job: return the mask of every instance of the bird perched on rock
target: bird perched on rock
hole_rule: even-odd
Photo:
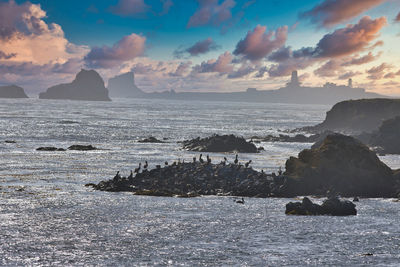
[[[249,160],[249,161],[245,163],[245,167],[248,168],[252,161],[253,160]]]
[[[132,180],[133,178],[133,172],[131,169],[130,174],[128,177],[129,180]]]
[[[140,162],[138,168],[135,168],[134,172],[136,173],[140,173],[139,172],[141,168],[141,164]]]
[[[238,155],[237,153],[234,161],[235,164],[238,164]]]
[[[245,202],[243,197],[242,196],[241,200],[236,200],[236,203],[240,204],[244,204]]]
[[[202,158],[202,154],[200,154],[199,159],[200,163],[204,163],[204,160]]]
[[[146,160],[145,163],[143,167],[145,169],[149,168],[148,167],[148,162]]]
[[[211,162],[211,157],[210,159],[209,155],[207,155],[207,163],[210,164]]]
[[[166,165],[164,166],[168,166],[168,162],[166,160],[164,164]]]
[[[193,163],[196,163],[196,157],[193,157]]]

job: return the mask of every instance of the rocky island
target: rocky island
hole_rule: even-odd
[[[70,83],[57,85],[52,87],[48,88],[46,92],[39,93],[39,99],[60,99],[75,100],[98,101],[111,101],[108,95],[108,90],[105,88],[103,79],[101,77],[96,71],[92,70],[86,70],[82,69],[76,76],[76,78]]]
[[[0,86],[0,98],[28,98],[28,97],[24,91],[24,89],[18,86],[14,85],[9,85],[7,86]]]
[[[183,149],[192,151],[205,152],[227,152],[250,153],[256,153],[260,150],[251,142],[246,141],[243,137],[238,137],[234,135],[214,135],[209,137],[204,138],[200,138],[200,137],[190,140],[183,141]]]
[[[132,72],[128,72],[123,74],[122,74],[109,79],[108,83],[108,87],[109,93],[111,98],[131,98],[140,97],[144,95],[145,93],[135,85],[134,77],[134,73]]]
[[[338,134],[329,135],[320,143],[316,143],[314,148],[304,150],[300,153],[298,158],[292,157],[286,161],[286,172],[278,175],[259,172],[251,168],[251,161],[243,164],[236,160],[232,163],[228,163],[227,159],[218,163],[213,163],[210,157],[205,160],[194,158],[192,162],[175,162],[169,165],[167,161],[163,167],[159,165],[150,170],[146,161],[143,170],[141,165],[127,177],[123,177],[118,173],[113,179],[95,184],[88,184],[98,190],[118,192],[125,191],[148,195],[165,196],[227,195],[253,197],[293,197],[299,195],[309,195],[328,196],[334,194],[349,197],[396,197],[399,192],[400,172],[391,170],[388,166],[381,162],[374,152],[357,140],[351,137]]]

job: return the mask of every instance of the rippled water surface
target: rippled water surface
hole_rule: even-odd
[[[340,218],[323,216],[317,217],[290,217],[284,215],[285,204],[294,199],[246,199],[246,205],[238,205],[229,197],[204,197],[188,199],[134,196],[129,193],[116,193],[100,192],[84,187],[85,183],[110,179],[119,169],[125,175],[141,161],[148,160],[150,167],[168,160],[189,159],[198,153],[182,151],[177,141],[193,137],[232,133],[249,138],[256,135],[278,134],[285,130],[320,123],[330,106],[207,102],[189,102],[153,100],[118,100],[109,103],[28,99],[24,100],[0,100],[0,265],[168,265],[172,266],[223,265],[319,265],[386,265],[398,266],[400,262],[400,226],[399,202],[380,199],[363,199],[357,205],[359,216]],[[260,143],[266,150],[259,154],[240,154],[241,161],[253,160],[255,169],[263,169],[269,172],[277,170],[289,158],[312,144],[272,143]],[[73,144],[91,144],[101,149],[94,151],[39,152],[34,149],[40,146],[53,146],[66,148]],[[168,144],[143,144],[136,141],[151,135],[160,139],[167,138]],[[393,168],[400,168],[399,156],[389,155],[381,158]],[[209,154],[216,162],[226,156],[232,160],[232,154]],[[4,143],[12,139],[17,143]]]

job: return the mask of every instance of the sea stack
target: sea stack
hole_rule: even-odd
[[[14,85],[9,85],[7,86],[0,86],[0,98],[28,98],[28,97],[24,91],[24,89],[18,86]]]
[[[76,76],[76,77],[71,83],[58,85],[48,88],[47,91],[39,94],[39,99],[61,99],[76,100],[99,101],[111,101],[108,95],[108,91],[105,87],[104,82],[100,75],[96,71],[92,70],[86,70],[82,69]]]
[[[109,79],[108,86],[109,93],[111,98],[131,98],[143,96],[145,93],[141,90],[135,85],[134,77],[134,73],[132,72],[129,72],[122,74]]]

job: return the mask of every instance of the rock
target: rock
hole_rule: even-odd
[[[16,141],[12,140],[6,140],[3,142],[7,143],[12,144],[18,143]]]
[[[67,148],[69,149],[67,150],[87,151],[94,150],[98,149],[97,148],[91,145],[73,145]]]
[[[269,135],[263,138],[258,138],[262,141],[267,142],[288,142],[309,143],[313,143],[324,139],[327,135],[332,134],[334,133],[330,131],[325,131],[321,133],[317,133],[309,136],[306,136],[302,134],[298,134],[294,136],[285,135],[281,134],[278,136]]]
[[[378,150],[380,153],[391,154],[400,154],[400,116],[391,119],[385,120],[376,132],[372,134],[368,143],[371,146],[375,147],[379,147]]]
[[[395,193],[396,180],[391,169],[379,160],[375,153],[359,141],[352,137],[339,134],[333,134],[326,137],[323,142],[315,145],[310,149],[305,149],[299,153],[298,158],[290,157],[286,163],[286,171],[284,175],[288,180],[285,190],[280,193],[284,195],[325,195],[328,191],[336,193],[346,197],[356,196],[365,197],[392,197]]]
[[[400,99],[392,99],[379,98],[375,99],[369,99],[351,100],[340,102],[334,105],[330,111],[328,111],[325,119],[322,123],[315,126],[301,128],[301,130],[312,132],[320,132],[328,130],[338,132],[342,132],[350,134],[359,134],[363,132],[371,132],[376,131],[383,121],[393,118],[400,115]]]
[[[242,137],[237,137],[233,135],[215,135],[205,138],[201,138],[199,137],[195,139],[183,141],[183,148],[191,151],[206,152],[226,152],[249,153],[256,153],[260,151],[257,148],[252,142],[248,142]]]
[[[101,77],[96,71],[92,70],[86,70],[82,69],[76,76],[75,80],[70,83],[66,84],[62,84],[58,85],[48,88],[46,92],[39,93],[39,99],[63,99],[76,100],[99,101],[111,101],[108,95],[108,90],[105,88],[103,79]]]
[[[266,197],[270,195],[273,182],[273,178],[269,175],[253,170],[242,165],[221,163],[215,164],[197,161],[189,163],[174,163],[167,165],[162,168],[159,165],[156,169],[146,170],[124,178],[118,174],[112,179],[107,181],[102,181],[93,187],[98,190],[117,192],[123,191],[132,192],[139,195],[166,196],[192,197],[202,195],[216,195],[235,196],[258,197]]]
[[[139,97],[144,95],[146,94],[135,85],[134,77],[134,73],[133,72],[129,72],[114,77],[109,79],[108,86],[109,93],[111,98],[116,98],[114,97],[123,98],[130,98]]]
[[[35,150],[40,151],[64,151],[66,150],[62,148],[50,147],[40,147]]]
[[[166,142],[157,139],[157,138],[150,136],[150,137],[137,141],[140,143],[164,143]]]
[[[357,211],[355,208],[355,204],[347,200],[341,200],[338,198],[329,198],[324,201],[322,205],[314,204],[311,200],[304,196],[302,202],[291,202],[286,205],[286,209],[285,214],[290,215],[321,215],[342,216],[357,215]]]
[[[24,91],[24,89],[18,86],[14,85],[9,85],[7,86],[0,86],[0,98],[28,98],[28,97]]]

